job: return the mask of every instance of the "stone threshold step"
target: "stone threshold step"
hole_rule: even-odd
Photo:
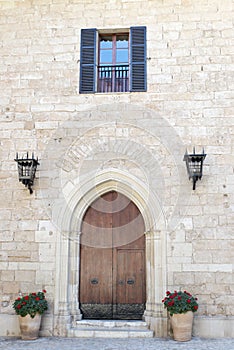
[[[154,334],[153,335],[153,331],[146,329],[148,330],[140,330],[142,329],[134,330],[130,329],[114,328],[116,329],[105,328],[99,329],[101,328],[95,329],[96,328],[91,329],[85,328],[71,328],[68,332],[68,337],[73,337],[94,338],[152,338]]]
[[[132,330],[141,329],[148,330],[148,328],[146,322],[142,321],[138,321],[118,320],[79,320],[81,321],[77,321],[75,328],[77,329],[82,328],[90,328],[88,329],[94,328],[96,329],[100,328],[104,328],[111,329],[115,328],[132,329]]]

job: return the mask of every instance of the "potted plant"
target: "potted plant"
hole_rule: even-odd
[[[165,307],[168,311],[170,315],[171,322],[173,333],[174,339],[180,341],[186,341],[191,340],[192,332],[193,317],[194,313],[198,310],[198,305],[197,298],[193,296],[187,291],[175,291],[173,292],[167,291],[166,296],[162,301]]]
[[[41,316],[48,308],[48,303],[45,297],[46,290],[35,292],[17,298],[13,303],[13,307],[17,315],[19,315],[19,322],[21,333],[21,338],[25,340],[30,340],[37,339],[39,331],[41,320]]]

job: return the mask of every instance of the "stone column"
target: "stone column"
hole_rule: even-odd
[[[160,230],[153,230],[145,233],[146,237],[146,288],[147,296],[146,309],[144,315],[146,321],[149,325],[151,329],[155,331],[155,336],[162,337],[167,335],[167,316],[163,308],[163,305],[161,301],[164,296],[166,287],[166,239],[165,235],[166,233]]]
[[[55,316],[54,335],[63,336],[67,336],[67,329],[70,322],[70,316],[68,300],[68,273],[69,265],[68,267],[69,242],[68,235],[63,232],[58,235],[56,255],[56,275],[55,298]]]
[[[79,306],[79,283],[80,261],[80,242],[81,232],[72,232],[70,235],[70,246],[69,259],[70,263],[69,274],[69,307],[71,315],[72,321],[72,326],[75,327],[77,321],[82,319],[82,315]]]

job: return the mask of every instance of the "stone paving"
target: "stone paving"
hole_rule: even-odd
[[[0,338],[0,349],[9,350],[84,350],[128,350],[138,350],[142,349],[149,350],[212,350],[234,350],[234,338],[205,339],[195,338],[188,342],[177,342],[171,339],[152,338],[148,339],[140,339],[100,338],[57,338],[59,337],[43,338],[43,337],[33,341],[25,341],[15,338],[8,338]]]

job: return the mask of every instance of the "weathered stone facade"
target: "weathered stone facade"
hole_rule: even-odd
[[[233,38],[234,0],[99,0],[0,0],[0,82],[1,134],[0,201],[1,208],[0,227],[0,323],[1,335],[18,335],[18,323],[11,305],[17,294],[46,288],[51,308],[43,319],[42,335],[69,335],[69,328],[81,318],[77,296],[79,285],[79,241],[82,218],[87,207],[101,194],[113,189],[118,190],[135,202],[143,216],[146,228],[147,300],[145,318],[156,336],[167,336],[167,315],[161,303],[167,289],[186,289],[197,295],[200,307],[195,317],[194,334],[205,337],[234,337],[233,231],[234,223],[234,126],[234,66]],[[147,26],[147,92],[79,94],[80,31],[84,28],[111,29],[128,28],[132,26]],[[18,181],[17,168],[14,160],[16,152],[22,153],[34,151],[40,162],[32,196]],[[199,152],[204,147],[207,155],[204,165],[204,175],[193,192],[182,158],[187,147],[191,151],[194,145]]]

